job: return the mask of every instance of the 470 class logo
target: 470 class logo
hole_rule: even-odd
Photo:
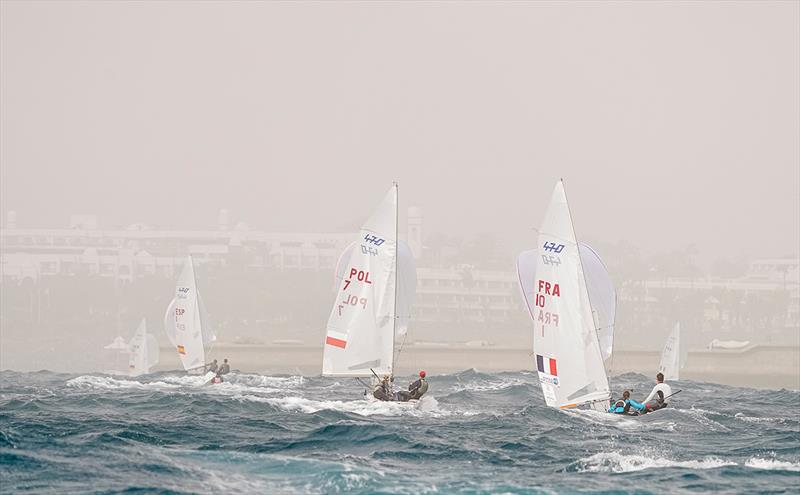
[[[385,241],[386,240],[382,238],[378,238],[377,236],[369,234],[365,234],[364,241],[373,245],[378,246],[382,245]]]
[[[564,244],[556,244],[553,242],[545,242],[543,246],[544,251],[559,254],[562,252],[565,246]]]

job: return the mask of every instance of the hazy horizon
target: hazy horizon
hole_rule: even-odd
[[[65,226],[70,213],[98,213],[102,225],[140,222],[178,228],[210,225],[221,207],[256,229],[282,231],[335,230],[362,218],[395,179],[400,182],[401,206],[422,206],[428,231],[467,236],[488,232],[513,249],[532,243],[555,180],[565,178],[579,237],[610,243],[626,240],[651,252],[696,245],[707,257],[782,256],[800,250],[800,62],[799,4],[793,2],[676,4],[536,3],[399,4],[331,3],[172,3],[2,2],[2,213],[17,210],[20,226]]]

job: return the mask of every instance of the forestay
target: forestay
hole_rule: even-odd
[[[197,287],[192,258],[189,256],[177,282],[175,297],[168,307],[165,316],[165,330],[170,341],[175,346],[185,370],[197,368],[205,364],[205,347],[217,339],[211,330]]]
[[[373,371],[379,374],[391,374],[393,370],[393,354],[396,323],[397,247],[397,185],[395,184],[386,195],[382,202],[363,226],[356,244],[347,257],[343,256],[337,269],[338,286],[337,293],[327,325],[322,372],[324,376],[371,376]]]
[[[592,248],[581,241],[579,249],[595,325],[606,370],[610,373],[610,363],[613,352],[614,333],[616,302],[616,292],[609,273],[602,260]],[[537,291],[536,269],[539,258],[539,252],[536,248],[520,253],[517,262],[517,266],[519,286],[530,315],[535,324],[539,313],[535,311],[535,298]]]
[[[149,373],[151,368],[157,364],[159,359],[159,347],[157,341],[154,336],[146,332],[146,323],[143,318],[128,346],[129,354],[129,375],[134,376]]]
[[[680,369],[684,367],[687,354],[681,346],[680,331],[680,324],[678,321],[674,327],[669,336],[662,351],[659,372],[663,373],[666,380],[680,380]]]
[[[610,390],[602,355],[578,246],[563,184],[560,180],[556,185],[538,237],[539,256],[536,267],[535,291],[532,300],[534,327],[533,347],[539,378],[547,406],[565,408],[586,404],[597,410],[607,410],[610,397]]]

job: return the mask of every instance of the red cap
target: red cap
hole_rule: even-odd
[[[425,371],[421,371],[420,370],[419,375],[421,378],[425,378],[426,374],[426,372]]]

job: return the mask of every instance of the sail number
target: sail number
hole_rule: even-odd
[[[543,310],[545,308],[548,296],[553,297],[560,297],[560,285],[557,283],[551,283],[547,281],[539,279],[537,294],[534,295],[535,306],[539,308],[537,320],[542,324],[542,334],[544,337],[544,325],[552,325],[558,327],[559,325],[559,314]]]
[[[357,268],[351,268],[349,274],[348,278],[344,281],[345,284],[342,290],[347,290],[353,278],[360,282],[367,284],[372,284],[372,282],[369,278],[369,271],[358,270]]]
[[[361,306],[362,309],[366,309],[367,302],[367,298],[360,298],[354,295],[347,295],[343,301],[338,306],[338,312],[340,317],[342,314],[342,309],[347,306]]]

